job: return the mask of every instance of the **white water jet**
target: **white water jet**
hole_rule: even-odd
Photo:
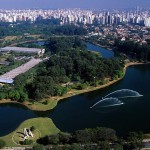
[[[125,103],[119,103],[121,104],[116,104],[104,106],[102,106],[102,108],[111,107],[123,105]]]
[[[101,103],[101,106],[99,107],[102,107],[100,108],[105,107],[118,106],[124,104],[124,103],[119,100],[117,99],[119,98],[114,98],[110,97],[112,98],[106,98],[99,101],[89,108],[92,108],[99,104],[99,106]]]
[[[137,92],[133,90],[127,89],[120,89],[122,90],[118,90],[110,93],[103,98],[105,98],[110,96],[111,97],[121,98],[134,97],[140,97],[144,95],[142,95]]]

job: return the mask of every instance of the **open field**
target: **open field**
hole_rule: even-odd
[[[7,36],[3,39],[6,41],[11,40],[9,41],[13,40],[16,40],[17,38],[17,36]]]
[[[28,101],[24,102],[25,103],[21,103],[14,101],[9,100],[11,99],[6,99],[0,100],[0,104],[9,103],[17,103],[21,105],[23,105],[32,110],[39,111],[45,111],[50,110],[57,106],[58,100],[57,101],[56,97],[51,98],[53,99],[50,98],[44,99],[40,102],[36,102],[32,103]],[[47,101],[47,103],[44,102]]]

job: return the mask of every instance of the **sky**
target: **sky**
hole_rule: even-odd
[[[97,8],[95,9],[110,8],[132,8],[136,6],[146,7],[150,7],[150,0],[0,0],[0,8],[3,9],[17,9],[22,8],[20,9],[27,8],[85,8],[90,9]]]

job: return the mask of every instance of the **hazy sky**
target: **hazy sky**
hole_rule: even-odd
[[[0,8],[130,8],[134,7],[138,5],[144,7],[150,7],[150,0],[0,0]]]

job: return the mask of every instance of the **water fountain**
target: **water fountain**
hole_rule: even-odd
[[[125,104],[118,99],[119,98],[115,98],[109,97],[111,98],[105,98],[99,101],[89,108],[92,108],[98,105],[98,106],[102,108],[106,107],[110,107],[117,106]]]
[[[103,98],[111,97],[120,98],[134,97],[140,97],[144,95],[142,95],[137,92],[133,90],[127,89],[120,89],[122,90],[118,90],[110,93]]]
[[[144,96],[140,94],[136,91],[128,89],[122,89],[120,90],[119,90],[112,92],[108,94],[103,98],[92,106],[89,108],[92,108],[98,105],[101,109],[102,108],[110,107],[123,105],[124,103],[120,100],[117,98],[124,98],[135,97],[139,97]]]

